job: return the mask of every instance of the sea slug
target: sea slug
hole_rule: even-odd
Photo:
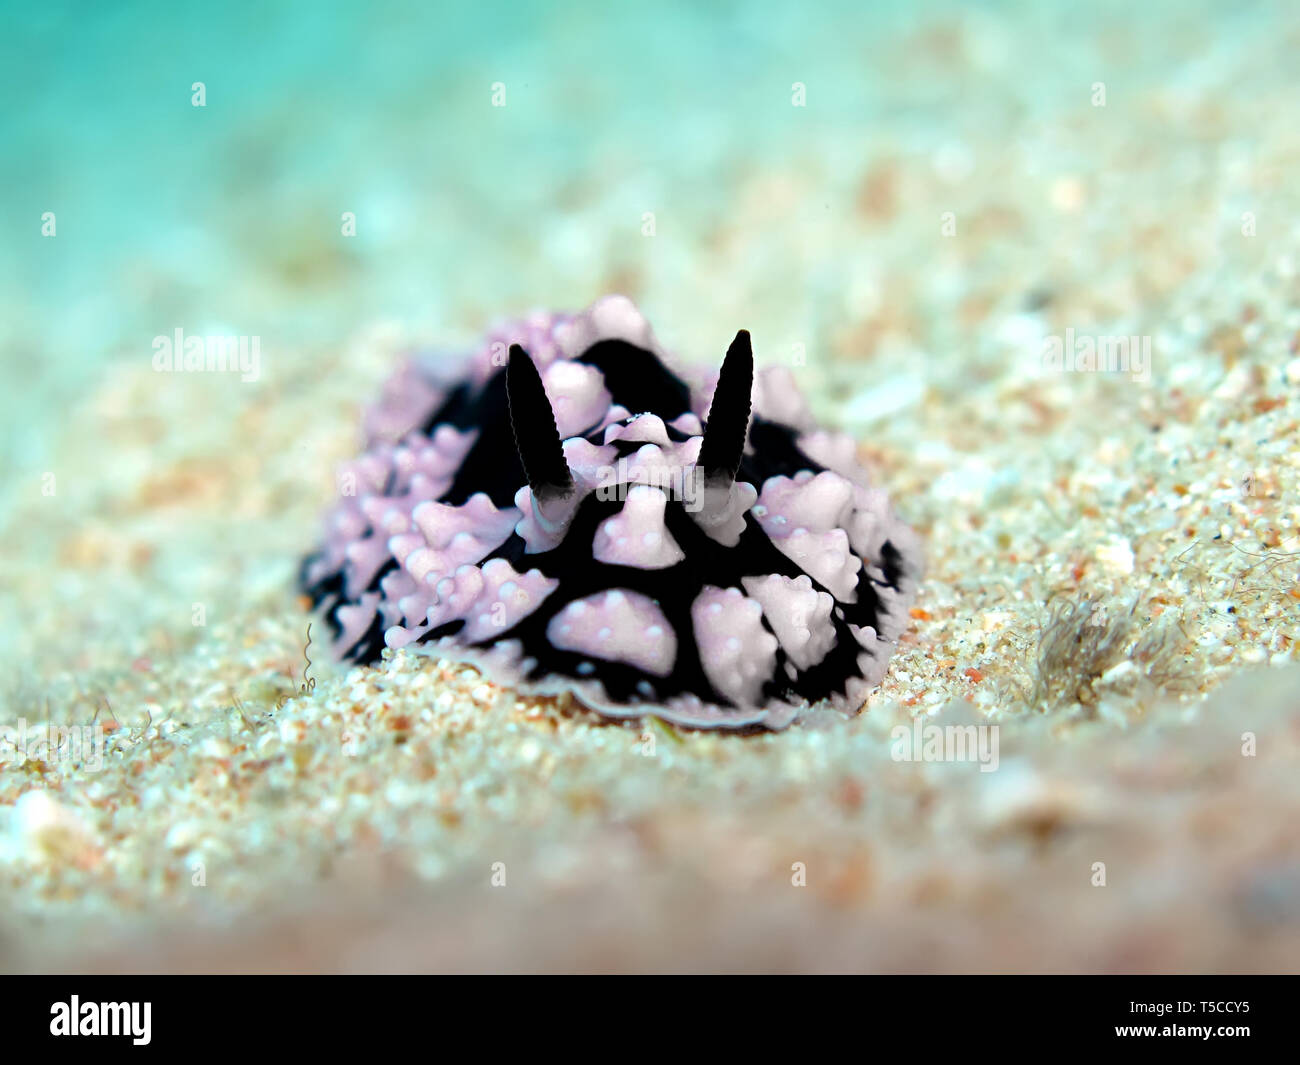
[[[377,661],[386,645],[473,663],[498,682],[543,695],[571,691],[588,707],[611,719],[652,715],[695,728],[783,728],[809,705],[823,702],[853,713],[883,677],[895,642],[905,628],[922,566],[919,542],[857,462],[853,439],[815,425],[786,368],[755,370],[750,335],[737,333],[717,375],[707,378],[676,366],[630,300],[609,295],[580,315],[542,314],[503,325],[449,377],[446,360],[411,357],[364,419],[365,451],[340,471],[340,497],[327,516],[323,546],[302,563],[301,585],[332,626],[334,655],[363,664]]]

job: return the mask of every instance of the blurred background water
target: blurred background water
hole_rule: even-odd
[[[1063,112],[1087,123],[1090,85],[1105,81],[1113,116],[1153,83],[1174,100],[1247,79],[1281,85],[1294,52],[1286,43],[1223,63],[1222,37],[1288,19],[1263,5],[1122,4],[596,3],[233,2],[217,5],[49,3],[7,3],[0,69],[0,272],[6,463],[38,464],[69,402],[91,388],[112,360],[148,360],[152,337],[175,330],[259,335],[269,372],[284,349],[333,345],[375,317],[398,319],[431,338],[471,337],[491,318],[537,306],[578,307],[612,289],[640,298],[667,339],[712,362],[727,332],[746,324],[767,348],[825,344],[823,332],[873,311],[889,293],[890,274],[917,276],[923,303],[951,304],[973,265],[986,272],[1007,263],[957,261],[932,239],[943,202],[912,195],[897,173],[871,174],[877,160],[920,160],[955,205],[962,185],[997,186],[1002,167],[1047,185],[1059,172],[1106,182],[1109,159],[1092,154],[1087,127],[1062,127]],[[1072,232],[1019,235],[1045,257]],[[931,347],[942,339],[901,331],[904,345]],[[56,213],[57,238],[41,236],[45,211]],[[356,214],[356,237],[341,236],[341,216]],[[207,106],[191,106],[193,83],[204,82]]]

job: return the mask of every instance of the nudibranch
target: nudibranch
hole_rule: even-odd
[[[736,333],[718,373],[709,378],[676,365],[630,300],[610,295],[577,315],[541,314],[502,325],[449,374],[448,360],[414,355],[395,373],[364,420],[365,450],[339,472],[340,497],[327,515],[324,543],[301,567],[301,587],[332,624],[335,656],[359,663],[375,663],[387,645],[475,664],[496,682],[539,695],[570,691],[585,705],[610,719],[652,715],[693,728],[783,729],[804,709],[821,703],[854,713],[883,678],[892,649],[905,628],[922,569],[919,541],[858,463],[852,438],[817,427],[786,368],[755,370],[750,335]]]

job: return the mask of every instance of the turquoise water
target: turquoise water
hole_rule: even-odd
[[[876,157],[938,152],[979,181],[989,161],[971,146],[1000,132],[1045,143],[1087,175],[1088,141],[1035,127],[1035,113],[1054,114],[1100,79],[1119,101],[1153,84],[1198,91],[1217,79],[1240,90],[1285,78],[1286,38],[1235,67],[1206,66],[1198,56],[1241,28],[1290,20],[1269,7],[1076,5],[789,3],[232,3],[219,5],[54,3],[6,5],[0,136],[0,280],[5,296],[0,332],[5,377],[24,388],[6,423],[5,454],[25,465],[40,460],[63,406],[88,390],[111,361],[147,358],[151,338],[179,327],[263,336],[266,349],[333,344],[374,317],[393,317],[431,335],[473,335],[486,319],[536,305],[582,306],[611,287],[632,291],[694,344],[712,305],[733,306],[783,340],[844,318],[838,300],[862,256],[905,256],[906,247],[866,246],[848,223],[862,170]],[[341,237],[343,212],[357,215],[356,237]],[[57,237],[41,235],[44,212],[55,212]],[[191,106],[193,83],[205,83],[206,107]],[[929,227],[939,205],[913,204]],[[655,215],[655,241],[644,237],[646,212]]]

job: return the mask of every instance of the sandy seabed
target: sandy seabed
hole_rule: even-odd
[[[122,310],[140,336],[41,418],[43,450],[5,486],[0,516],[5,722],[27,728],[28,755],[0,743],[0,967],[16,971],[583,970],[1295,971],[1300,965],[1300,494],[1300,139],[1296,80],[1284,73],[1300,45],[1297,23],[1258,17],[1223,35],[1203,12],[1164,26],[1109,17],[1057,46],[1056,80],[1031,92],[1014,78],[1023,46],[981,15],[934,14],[893,42],[862,39],[857,52],[903,106],[938,107],[922,87],[973,85],[958,124],[929,138],[883,123],[864,131],[839,110],[779,118],[788,152],[748,158],[740,137],[721,148],[703,195],[688,161],[656,187],[657,232],[648,238],[614,150],[608,175],[555,183],[535,213],[538,243],[499,254],[546,259],[501,292],[438,296],[454,308],[433,331],[390,321],[341,329],[336,343],[266,336],[260,380],[153,372],[148,345],[157,316]],[[886,681],[855,718],[815,710],[785,733],[741,737],[605,724],[568,702],[520,697],[457,665],[399,653],[374,668],[344,670],[303,650],[309,621],[292,582],[332,488],[332,466],[356,448],[359,410],[411,343],[467,341],[491,320],[545,300],[571,310],[615,289],[636,298],[671,351],[714,364],[737,327],[750,328],[760,363],[788,362],[819,415],[862,440],[861,458],[926,541],[927,577]],[[302,210],[252,241],[237,284],[301,318],[328,314],[351,279],[376,271]],[[966,761],[899,760],[893,729],[916,722],[997,726],[997,771]],[[1121,336],[1149,343],[1149,364],[1106,373],[1052,366],[1044,337],[1077,343]],[[38,743],[50,726],[99,727],[104,758],[58,756]],[[176,266],[160,253],[136,265],[135,292],[156,293]],[[410,205],[406,229],[436,228],[449,207]]]

